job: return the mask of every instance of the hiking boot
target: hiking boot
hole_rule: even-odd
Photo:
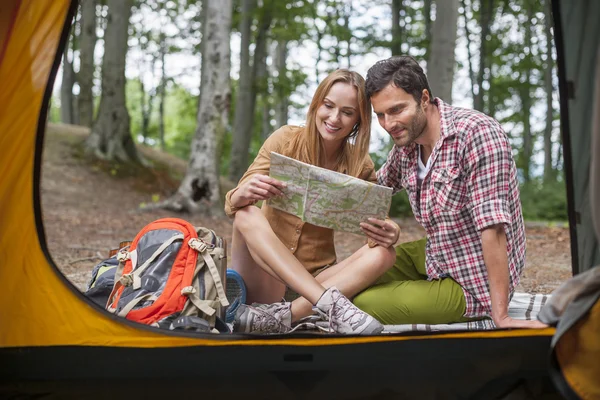
[[[329,332],[333,332],[341,334],[367,335],[380,334],[384,329],[383,325],[368,314],[362,311],[357,307],[335,287],[331,287],[326,290],[313,308],[317,312],[327,316]]]
[[[291,330],[291,303],[288,302],[284,303],[264,304],[240,305],[236,312],[233,327],[234,332],[265,334],[275,334],[286,333]]]

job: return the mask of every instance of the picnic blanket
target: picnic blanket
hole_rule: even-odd
[[[461,330],[469,331],[476,330],[488,330],[497,328],[490,318],[486,319],[464,323],[440,324],[431,325],[427,324],[384,325],[384,333],[420,332],[452,331]],[[508,312],[510,317],[517,319],[528,320],[535,320],[540,310],[549,299],[551,295],[541,294],[515,293],[510,303]]]

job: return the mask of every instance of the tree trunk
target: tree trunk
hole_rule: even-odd
[[[480,11],[480,24],[481,30],[479,58],[479,69],[477,75],[477,88],[478,90],[474,100],[474,109],[484,112],[484,94],[483,83],[487,67],[487,36],[489,35],[492,22],[494,0],[481,0]]]
[[[433,0],[424,0],[423,14],[424,18],[425,26],[426,48],[425,59],[428,60],[430,59],[431,48],[432,34],[432,25],[431,12],[432,4]]]
[[[253,18],[253,12],[256,6],[255,0],[242,0],[242,13],[239,28],[241,34],[240,55],[240,69],[234,119],[233,134],[233,141],[230,158],[229,179],[236,183],[246,167],[244,154],[247,153],[253,126],[249,121],[253,120],[253,110],[251,107],[251,101],[253,89],[252,68],[250,54],[250,45],[252,41],[252,34],[251,30]]]
[[[79,43],[80,47],[80,51],[79,55],[80,61],[80,65],[78,75],[78,82],[80,89],[78,100],[79,121],[81,125],[91,128],[93,123],[94,104],[93,103],[93,91],[92,93],[95,67],[94,60],[94,53],[97,40],[96,31],[96,22],[97,18],[96,11],[96,0],[81,0],[81,30]]]
[[[523,170],[523,175],[525,182],[531,182],[531,160],[533,152],[533,144],[534,140],[531,128],[531,109],[532,105],[531,94],[531,74],[528,68],[524,75],[524,82],[520,80],[519,89],[521,98],[523,122],[523,146],[521,150],[521,166]],[[526,49],[525,62],[530,63],[532,55],[531,52],[531,42],[532,32],[530,24],[526,24],[524,36],[524,48]],[[533,16],[532,4],[527,4],[527,21],[530,21]]]
[[[401,0],[392,0],[391,9],[392,7],[392,26],[391,30],[392,38],[390,47],[391,49],[392,55],[398,55],[402,54],[401,46],[403,41],[402,28],[400,25],[400,14],[403,5]]]
[[[552,137],[554,113],[553,112],[553,68],[552,43],[553,39],[551,30],[552,24],[551,5],[550,0],[544,0],[545,25],[546,51],[546,61],[544,69],[544,80],[546,95],[546,123],[544,133],[544,180],[546,183],[555,179],[552,161]]]
[[[270,134],[273,130],[271,123],[271,107],[269,101],[269,97],[266,93],[263,97],[262,123],[261,134],[261,138],[263,142],[267,139]]]
[[[266,76],[266,63],[267,34],[272,21],[272,16],[268,6],[264,6],[263,13],[259,22],[252,68],[248,67],[250,71],[250,75],[244,74],[249,84],[249,89],[246,85],[246,82],[240,82],[239,89],[239,95],[236,104],[233,138],[230,161],[229,180],[233,182],[237,182],[245,172],[248,166],[248,151],[254,130],[254,121],[256,101],[257,94],[263,87]],[[242,75],[240,71],[240,81],[242,80]]]
[[[61,121],[66,124],[74,124],[74,103],[73,88],[75,81],[75,73],[73,69],[72,61],[70,61],[68,55],[71,49],[69,45],[65,49],[63,56],[63,70],[61,88],[60,95],[61,93]]]
[[[165,34],[161,31],[160,38],[160,49],[161,71],[161,77],[158,90],[159,94],[159,141],[161,150],[166,151],[165,136],[164,111],[164,107],[166,92],[166,80],[167,82],[165,63],[165,58],[167,49],[166,38]]]
[[[452,88],[455,63],[455,53],[459,0],[436,0],[436,19],[433,24],[432,29],[431,55],[428,61],[427,68],[427,73],[431,89],[434,95],[449,103],[452,101]]]
[[[203,26],[203,46],[201,80],[201,96],[199,104],[196,132],[191,145],[191,153],[186,174],[176,194],[160,205],[162,207],[178,211],[185,211],[193,213],[210,213],[220,216],[223,212],[223,203],[220,195],[217,147],[226,130],[231,97],[230,78],[230,33],[232,14],[232,0],[203,0],[203,11],[206,17]]]
[[[288,120],[289,90],[285,90],[289,85],[287,81],[287,46],[288,42],[284,40],[279,40],[277,43],[275,59],[274,62],[277,73],[276,97],[277,101],[275,107],[275,112],[276,126],[280,127],[287,124]]]
[[[347,51],[346,55],[347,61],[347,68],[350,69],[353,67],[352,58],[352,50],[351,46],[354,38],[353,33],[350,27],[350,19],[353,14],[353,6],[351,0],[348,5],[348,10],[344,9],[345,10],[344,17],[344,23],[343,25],[345,29],[349,34],[347,42]]]
[[[125,65],[128,48],[127,42],[129,21],[133,0],[107,0],[108,9],[107,24],[104,36],[104,54],[102,66],[102,92],[97,119],[92,128],[92,132],[87,141],[87,150],[100,158],[122,162],[141,162],[138,153],[130,132],[130,119],[125,100]]]
[[[473,66],[473,57],[471,51],[471,35],[468,24],[470,20],[468,14],[466,2],[465,0],[461,0],[463,11],[463,16],[465,32],[465,35],[467,43],[467,48],[468,66],[470,83],[471,95],[474,103],[476,95],[475,88],[476,80],[474,71]]]

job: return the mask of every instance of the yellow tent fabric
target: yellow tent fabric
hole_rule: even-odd
[[[556,346],[556,355],[562,371],[563,376],[573,390],[583,399],[600,399],[600,383],[598,374],[600,370],[600,300],[592,308],[589,313],[563,335],[558,342]]]

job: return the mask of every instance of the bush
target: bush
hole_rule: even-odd
[[[565,182],[561,180],[552,182],[542,183],[539,179],[522,185],[520,189],[521,199],[524,219],[531,220],[564,221],[568,220],[567,206],[566,189]]]
[[[408,198],[407,191],[403,190],[392,197],[392,201],[390,209],[390,217],[409,217],[413,215],[410,203]]]

